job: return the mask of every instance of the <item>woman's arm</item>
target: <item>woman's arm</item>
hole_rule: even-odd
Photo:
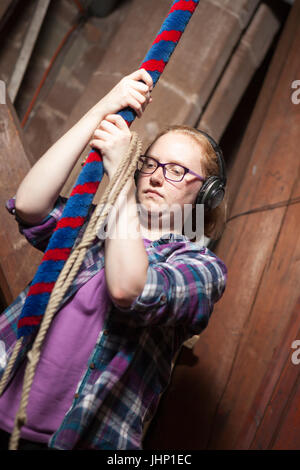
[[[105,271],[107,284],[111,297],[116,304],[122,307],[128,307],[143,291],[147,276],[148,263],[148,257],[140,231],[140,226],[135,195],[135,184],[132,177],[125,185],[117,200],[112,214],[114,224],[105,241]],[[108,219],[108,227],[110,220]]]
[[[88,112],[41,157],[29,171],[21,183],[16,194],[16,212],[23,221],[33,224],[43,219],[51,210],[60,192],[88,141],[92,133],[100,122],[104,117],[104,110],[100,102],[96,107]]]
[[[23,221],[32,224],[41,221],[51,210],[60,192],[82,152],[89,141],[93,133],[107,114],[117,112],[128,106],[135,110],[139,118],[146,104],[144,95],[149,90],[149,75],[145,70],[141,69],[123,78],[102,100],[101,100],[92,108],[66,133],[38,160],[25,177],[19,187],[16,194],[16,212]],[[145,83],[139,82],[144,79]]]
[[[148,265],[148,257],[140,231],[140,225],[136,202],[134,178],[130,178],[123,188],[107,220],[107,232],[105,238],[105,270],[107,286],[112,300],[121,307],[128,307],[142,291],[146,281]],[[99,149],[103,157],[103,163],[110,180],[113,176],[130,144],[131,134],[126,123],[122,117],[117,115],[109,115],[101,123],[99,128],[94,132],[94,139],[90,142],[91,146]]]
[[[223,261],[205,247],[200,248],[198,243],[187,242],[184,246],[181,242],[177,249],[164,249],[166,256],[164,261],[155,260],[148,267],[147,277],[142,293],[127,307],[121,307],[122,311],[134,319],[137,327],[156,326],[174,327],[178,326],[182,327],[183,340],[201,332],[207,326],[215,304],[220,299],[224,292],[227,280],[227,268]],[[167,255],[168,250],[170,255]]]

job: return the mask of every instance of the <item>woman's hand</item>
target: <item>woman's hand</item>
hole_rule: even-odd
[[[123,78],[96,106],[101,107],[102,113],[106,116],[94,132],[92,139],[89,143],[91,147],[100,150],[103,158],[104,169],[110,179],[118,167],[121,160],[128,149],[130,142],[131,134],[125,121],[120,115],[114,114],[129,106],[135,111],[138,117],[142,117],[141,116],[148,103],[152,101],[150,94],[153,88],[153,82],[151,77],[145,69],[140,69]]]
[[[102,120],[99,126],[95,131],[92,139],[89,144],[91,147],[100,150],[103,158],[103,163],[104,169],[110,179],[113,176],[129,146],[131,138],[131,133],[124,119],[120,115],[112,114],[107,116],[104,120]]]
[[[144,110],[148,103],[152,101],[150,94],[153,88],[153,82],[149,73],[144,69],[140,69],[124,77],[109,93],[103,97],[98,104],[105,108],[106,114],[114,114],[129,106],[135,111],[138,117],[141,117]]]

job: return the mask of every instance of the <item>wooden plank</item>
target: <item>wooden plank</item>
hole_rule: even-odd
[[[0,196],[1,200],[0,213],[0,288],[2,292],[3,301],[8,305],[23,289],[32,278],[43,255],[28,244],[24,237],[19,233],[16,221],[13,216],[9,214],[5,206],[5,201],[15,195],[17,189],[22,180],[31,167],[27,155],[27,148],[19,122],[14,109],[7,94],[6,99],[6,104],[0,105]]]
[[[297,374],[297,370],[290,370],[291,343],[297,337],[300,326],[299,307],[299,300],[297,296],[299,292],[299,270],[296,259],[300,254],[300,239],[298,233],[300,214],[300,205],[296,204],[288,207],[283,218],[282,227],[275,245],[270,262],[266,267],[252,310],[250,319],[243,332],[245,340],[245,345],[240,344],[240,349],[232,375],[232,385],[239,382],[240,393],[243,398],[237,398],[236,414],[238,409],[241,415],[240,421],[247,432],[244,436],[239,435],[234,448],[251,449],[268,449],[281,424],[281,418],[285,416],[285,406],[290,400]],[[238,371],[243,364],[248,373],[242,381]],[[299,435],[296,428],[291,428],[290,436],[294,441]],[[292,197],[300,194],[300,185],[293,187]],[[271,420],[266,419],[267,413],[271,413]],[[276,391],[278,384],[281,380],[280,391]],[[256,436],[252,443],[256,430],[260,437]],[[245,416],[241,413],[242,405],[245,412]],[[287,368],[286,372],[281,371]]]
[[[5,14],[9,7],[13,2],[13,0],[2,0],[1,4],[0,5],[0,18],[2,18]]]
[[[13,13],[15,9],[20,1],[21,0],[1,0],[0,7],[0,33]]]
[[[34,14],[28,30],[22,47],[13,72],[8,86],[8,92],[12,103],[14,103],[16,97],[28,64],[33,50],[41,27],[49,5],[50,0],[39,0]]]
[[[147,442],[147,449],[235,449],[241,430],[249,424],[249,411],[265,375],[272,364],[273,351],[281,343],[299,294],[299,260],[300,253],[299,226],[299,204],[236,218],[227,226],[216,252],[225,262],[229,271],[227,288],[221,301],[216,305],[208,328],[201,336],[193,351],[184,351],[174,372],[172,383],[162,402],[157,418],[150,427]],[[248,147],[248,160],[247,171],[240,180],[240,190],[233,206],[233,213],[294,197],[299,196],[298,175],[299,161],[298,154],[300,106],[294,105],[291,100],[291,82],[300,75],[298,46],[300,38],[299,3],[297,1],[291,11],[297,26],[290,41],[285,41],[285,47],[279,46],[283,57],[273,68],[280,72],[271,76],[272,95],[264,103],[264,114],[260,116],[260,131],[255,134],[254,145]],[[253,129],[248,129],[254,136]]]
[[[1,312],[5,309],[8,304],[9,301],[10,303],[13,299],[12,298],[11,290],[7,282],[6,276],[5,275],[0,264],[0,312]]]
[[[275,350],[269,368],[264,377],[254,399],[243,429],[240,434],[235,447],[242,449],[268,449],[273,447],[271,443],[277,439],[278,431],[282,426],[282,422],[285,420],[286,410],[289,406],[290,399],[294,386],[298,379],[299,375],[299,368],[291,362],[291,355],[293,351],[290,346],[295,339],[300,339],[300,298],[298,298],[287,328],[283,335],[281,342]],[[295,437],[298,441],[298,449],[300,446],[300,429],[295,429],[295,427],[291,427],[293,434],[291,441],[293,444]],[[285,434],[291,437],[291,432]]]
[[[289,399],[280,424],[280,428],[276,432],[274,436],[274,442],[272,442],[270,449],[275,450],[300,450],[300,389],[299,372],[296,376],[290,377],[291,373],[290,374],[286,373],[282,378],[282,388],[278,392],[276,397],[277,401],[280,400],[280,396],[287,391],[286,382],[292,384],[294,389],[288,389],[289,395]]]

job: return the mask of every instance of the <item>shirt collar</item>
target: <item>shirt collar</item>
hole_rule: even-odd
[[[154,241],[153,241],[146,239],[145,240],[149,241],[154,246],[171,243],[180,242],[190,242],[189,238],[186,236],[181,234],[175,233],[168,233],[164,234],[158,239]]]

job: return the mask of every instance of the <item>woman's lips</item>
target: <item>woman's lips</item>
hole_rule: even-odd
[[[162,195],[155,191],[149,190],[148,190],[144,192],[146,193],[144,194],[154,195],[160,197],[162,197]]]

